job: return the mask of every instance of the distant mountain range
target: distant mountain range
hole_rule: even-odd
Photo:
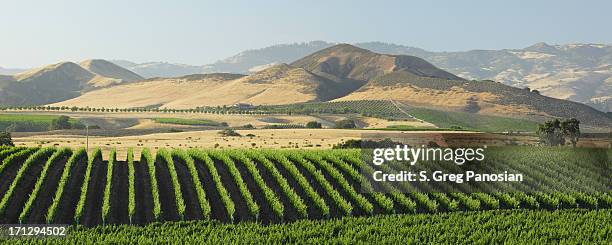
[[[554,46],[538,44],[523,50],[475,51],[452,53],[433,53],[414,48],[382,43],[363,43],[359,45],[383,51],[376,52],[350,44],[332,45],[323,41],[290,45],[279,45],[264,49],[245,52],[201,69],[225,69],[233,67],[247,70],[241,74],[221,72],[170,77],[144,78],[131,70],[159,67],[160,63],[136,64],[124,61],[89,60],[78,63],[63,62],[11,75],[0,75],[0,105],[29,105],[50,104],[58,106],[67,106],[119,108],[149,107],[164,108],[189,108],[246,103],[258,105],[287,104],[316,101],[393,100],[412,106],[452,111],[521,118],[538,121],[554,117],[577,118],[585,124],[603,128],[612,128],[612,120],[609,115],[583,104],[541,95],[558,91],[572,91],[574,97],[578,92],[592,96],[588,101],[602,101],[600,106],[610,102],[610,55],[603,55],[610,47],[603,45],[576,45]],[[477,74],[484,76],[496,76],[496,80],[471,80]],[[466,71],[471,64],[489,64],[485,68]],[[437,67],[431,60],[447,65],[451,72]],[[162,63],[175,75],[179,74],[172,64]],[[542,76],[546,69],[566,71]],[[597,68],[589,71],[578,67],[577,63]],[[293,60],[287,63],[275,61],[274,57]],[[561,81],[555,78],[563,74],[567,75]],[[418,55],[392,54],[387,53],[415,53]],[[513,80],[519,75],[527,80]],[[512,67],[502,71],[495,67]],[[527,84],[531,89],[519,88]],[[302,53],[307,53],[300,57],[291,58]],[[510,83],[517,87],[509,86],[503,83]],[[587,76],[594,79],[586,81]]]
[[[461,52],[431,52],[418,48],[379,42],[355,43],[358,47],[385,54],[400,54],[416,56],[426,60],[434,65],[466,79],[492,80],[520,88],[528,87],[548,96],[584,103],[603,111],[612,111],[612,46],[601,44],[583,44],[551,45],[539,43],[523,49],[485,50],[476,50]],[[249,74],[280,63],[290,63],[309,54],[332,46],[336,44],[322,41],[312,41],[314,42],[277,45],[255,50],[248,50],[210,65],[197,66],[157,62],[138,64],[125,61],[112,61],[126,68],[145,77],[174,77],[197,73],[215,73],[219,72]]]
[[[120,84],[87,92],[78,97],[53,104],[57,106],[66,106],[120,108],[147,107],[172,108],[194,108],[200,106],[230,105],[236,103],[248,103],[257,105],[276,104],[286,104],[315,101],[388,100],[398,101],[407,105],[453,111],[521,118],[539,121],[552,117],[577,118],[585,124],[600,127],[612,127],[612,120],[604,113],[582,104],[565,100],[551,98],[529,90],[517,88],[491,81],[475,81],[467,80],[441,69],[418,57],[406,55],[391,55],[377,53],[347,44],[339,44],[308,55],[288,64],[284,63],[272,66],[248,75],[225,73],[217,73],[202,75],[192,75],[175,78],[154,78],[136,82]]]
[[[18,69],[8,68],[0,67],[0,75],[12,75],[28,70],[26,69]]]
[[[177,77],[194,74],[214,73],[205,70],[203,66],[199,66],[180,64],[176,64],[164,62],[158,62],[136,63],[130,61],[122,60],[110,60],[114,63],[140,75],[146,78],[165,77]]]

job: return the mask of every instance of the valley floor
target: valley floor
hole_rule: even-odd
[[[7,120],[21,120],[21,116],[37,116],[50,117],[64,115],[88,125],[97,125],[99,129],[89,129],[89,149],[100,147],[106,160],[110,149],[117,149],[119,159],[125,159],[127,148],[135,148],[138,157],[141,148],[148,147],[154,152],[161,148],[316,148],[330,148],[334,145],[352,139],[362,139],[374,134],[392,135],[397,134],[411,145],[428,145],[431,141],[441,146],[452,144],[459,145],[473,144],[486,145],[514,145],[537,144],[537,138],[531,133],[522,132],[511,135],[482,133],[465,131],[451,131],[447,128],[438,128],[433,124],[415,119],[397,120],[388,120],[354,114],[288,115],[241,115],[229,114],[138,112],[79,112],[63,111],[59,112],[39,111],[9,111],[0,113],[0,118]],[[63,146],[75,148],[86,147],[86,131],[81,129],[38,132],[14,132],[12,136],[16,146]],[[227,127],[210,125],[192,125],[193,120],[219,124],[226,123],[228,127],[235,128],[243,137],[221,137],[218,132]],[[609,138],[583,138],[579,141],[579,146],[588,147],[610,147]],[[282,125],[304,125],[312,120],[322,123],[323,129],[271,129],[267,127]],[[351,118],[360,129],[333,129],[335,122]],[[176,123],[161,123],[158,119],[168,119]],[[258,129],[239,130],[249,125]]]
[[[219,130],[190,131],[171,133],[155,133],[151,134],[115,137],[111,136],[94,136],[89,138],[89,149],[100,148],[107,154],[111,149],[117,149],[119,159],[125,159],[127,148],[135,148],[139,154],[139,148],[148,147],[154,152],[160,148],[307,148],[330,148],[334,145],[350,139],[360,139],[376,133],[393,136],[398,134],[410,139],[409,144],[414,145],[426,144],[430,141],[443,141],[445,136],[456,135],[471,138],[472,134],[481,135],[477,133],[472,133],[447,131],[443,132],[418,131],[402,132],[395,132],[376,130],[320,129],[257,129],[253,130],[236,130],[242,137],[224,137],[218,134]],[[73,148],[86,147],[86,139],[84,135],[71,135],[41,134],[21,137],[18,133],[14,139],[16,146],[65,146]],[[491,144],[495,144],[495,140],[491,138]],[[255,135],[250,138],[249,134]]]

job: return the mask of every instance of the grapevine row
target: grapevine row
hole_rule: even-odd
[[[216,187],[216,189],[219,194],[226,209],[226,211],[232,223],[234,219],[235,208],[234,203],[231,199],[229,194],[223,185],[223,184],[212,159],[205,153],[201,151],[189,151],[189,153],[193,158],[197,159],[205,164]]]
[[[307,217],[307,207],[303,200],[288,183],[286,179],[282,175],[270,160],[265,157],[264,155],[259,152],[255,151],[248,151],[247,154],[250,158],[262,164],[267,171],[270,172],[273,177],[279,185],[285,195],[290,201],[293,206],[302,217]]]
[[[113,172],[114,166],[116,159],[116,150],[114,149],[110,151],[107,167],[106,183],[105,186],[102,207],[102,220],[103,224],[106,224],[108,220],[111,206],[111,196],[112,188]]]
[[[71,156],[67,161],[63,171],[54,197],[51,205],[48,210],[46,217],[46,223],[52,223],[54,222],[61,202],[63,197],[66,186],[70,177],[71,172],[73,165],[77,164],[79,160],[87,156],[86,150],[84,148],[80,148],[75,152]]]
[[[134,157],[133,148],[129,148],[127,152],[128,175],[128,215],[130,224],[132,224],[133,219],[135,214],[136,202],[135,195],[135,174]]]
[[[254,162],[250,159],[244,154],[240,151],[236,150],[230,152],[231,156],[238,160],[245,165],[247,169],[254,179],[256,184],[263,193],[265,198],[270,205],[274,213],[279,217],[283,219],[284,206],[276,195],[268,186],[265,182],[258,170]]]
[[[301,156],[302,155],[308,158],[313,160],[313,162],[317,164],[331,176],[349,196],[352,200],[356,202],[359,207],[367,213],[369,214],[373,214],[373,205],[364,197],[360,194],[349,184],[341,173],[327,162],[318,156],[309,152],[302,152]]]
[[[349,165],[349,163],[355,165],[355,166],[368,174],[371,174],[375,171],[372,167],[366,164],[361,161],[357,160],[344,151],[337,155],[339,156],[335,156],[327,152],[326,157],[331,158],[331,161],[341,165],[343,169],[347,172],[352,172],[351,176],[356,174],[354,168]],[[404,210],[415,213],[416,211],[417,204],[411,199],[392,185],[386,182],[381,182],[380,184],[383,189],[388,193],[390,193],[391,198],[397,203],[402,206]]]
[[[42,148],[37,151],[33,154],[29,156],[27,160],[23,163],[16,176],[13,180],[9,188],[2,198],[0,202],[0,216],[4,215],[10,198],[11,198],[14,193],[16,188],[20,181],[22,177],[30,167],[32,164],[36,164],[39,161],[45,158],[50,156],[55,150],[54,148]]]
[[[98,148],[96,148],[88,160],[87,167],[84,178],[83,184],[81,188],[80,197],[76,208],[74,220],[78,224],[80,223],[85,207],[88,189],[94,163],[96,159],[101,159],[102,155],[101,150]]]
[[[171,177],[171,181],[173,189],[178,213],[181,219],[185,219],[185,210],[186,206],[183,197],[181,188],[176,171],[175,167],[174,162],[170,153],[166,149],[162,149],[157,153],[157,157],[162,159],[166,164]]]
[[[339,207],[342,211],[344,215],[351,215],[353,210],[353,206],[346,200],[342,197],[338,191],[333,188],[331,184],[327,181],[321,171],[317,169],[313,164],[298,156],[294,154],[287,154],[287,157],[296,162],[309,173],[310,173],[321,186],[334,202],[335,205]],[[322,204],[325,204],[323,199],[319,197]],[[325,215],[326,216],[330,215],[327,212]],[[316,193],[313,189],[313,193],[317,194]],[[329,208],[326,209],[329,210]]]
[[[370,182],[366,180],[364,176],[345,162],[335,156],[331,154],[327,154],[323,152],[314,152],[311,154],[306,154],[310,159],[315,160],[324,160],[319,157],[322,156],[331,163],[337,166],[353,180],[357,182],[364,192],[370,195],[375,200],[377,204],[381,207],[388,213],[393,212],[393,200],[387,197],[382,193],[375,191]]]
[[[258,218],[259,214],[259,206],[255,202],[243,179],[235,165],[235,164],[225,152],[217,151],[210,151],[210,154],[214,157],[220,160],[228,169],[231,176],[233,177],[234,181],[237,185],[242,196],[246,202],[250,213],[254,217]]]
[[[2,174],[6,168],[13,165],[14,164],[18,164],[22,161],[26,159],[31,154],[37,151],[39,149],[37,148],[27,148],[19,151],[9,156],[3,160],[0,166],[0,174]]]
[[[188,169],[196,190],[199,205],[202,211],[202,216],[206,219],[210,218],[211,211],[211,207],[206,198],[206,195],[198,174],[193,158],[182,150],[176,150],[171,153],[184,161]]]
[[[155,161],[149,149],[150,148],[144,148],[141,153],[141,161],[145,160],[147,163],[148,170],[151,187],[151,191],[153,202],[153,213],[155,221],[160,220],[161,214],[161,207],[159,195],[159,190],[157,180],[156,178]]]
[[[39,192],[43,191],[42,188],[43,183],[47,178],[47,176],[50,170],[62,157],[71,153],[71,150],[68,148],[61,148],[54,153],[46,162],[42,169],[41,173],[36,182],[34,188],[30,194],[26,203],[19,216],[19,223],[24,223],[28,217],[32,210],[32,206],[36,200],[38,196]]]

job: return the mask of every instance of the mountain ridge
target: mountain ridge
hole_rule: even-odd
[[[99,60],[88,60],[79,64],[72,62],[61,62],[29,70],[10,76],[6,76],[0,80],[0,104],[13,105],[44,104],[58,102],[76,97],[87,91],[110,86],[126,82],[131,82],[143,79],[139,75],[107,61]]]
[[[555,99],[541,95],[536,91],[511,87],[494,81],[480,81],[466,80],[436,67],[424,60],[414,56],[381,54],[346,44],[339,44],[308,55],[290,64],[279,64],[246,76],[237,75],[219,80],[204,79],[166,78],[147,80],[133,84],[126,84],[95,90],[73,99],[54,104],[55,106],[104,107],[117,107],[121,108],[158,106],[156,107],[185,109],[201,106],[216,106],[246,103],[257,105],[291,104],[296,103],[319,101],[375,100],[395,100],[410,105],[497,116],[525,118],[538,121],[559,117],[564,118],[576,117],[586,123],[604,127],[612,126],[612,121],[606,114],[579,103]],[[114,94],[121,94],[120,98],[109,99]]]
[[[332,82],[298,67],[294,67],[287,64],[280,64],[247,76],[238,74],[222,73],[184,76],[177,78],[154,78],[92,91],[76,98],[53,104],[57,106],[79,106],[102,107],[110,104],[118,108],[147,107],[154,106],[172,108],[194,108],[198,106],[213,106],[230,105],[236,103],[267,104],[281,104],[297,102],[319,101],[332,99],[333,95],[328,94],[333,86]],[[113,98],[112,104],[108,97],[114,94],[123,94],[118,98]]]
[[[612,111],[612,44],[570,44],[558,45],[539,43],[523,48],[492,50],[478,50],[443,52],[433,52],[418,48],[382,42],[362,42],[353,45],[378,53],[396,55],[409,55],[419,57],[440,68],[468,80],[495,80],[511,86],[522,88],[528,87],[548,96],[575,101],[587,104],[602,111]],[[277,45],[260,49],[248,50],[209,65],[199,66],[180,65],[190,67],[181,73],[228,72],[246,74],[251,73],[250,69],[271,64],[286,63],[291,63],[309,54],[332,46],[337,43],[319,41],[302,43]],[[161,73],[173,64],[164,63],[165,68],[158,70]],[[150,70],[155,70],[154,66],[148,66]],[[164,76],[158,72],[157,76]]]

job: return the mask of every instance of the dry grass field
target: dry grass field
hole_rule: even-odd
[[[118,149],[119,158],[124,157],[128,148],[134,148],[138,151],[144,147],[149,147],[154,151],[159,148],[263,148],[330,148],[334,145],[350,139],[360,139],[366,134],[382,133],[387,134],[393,133],[388,131],[368,130],[322,129],[255,129],[253,130],[236,130],[242,137],[224,137],[218,134],[219,130],[209,130],[169,133],[158,133],[143,135],[115,137],[107,137],[93,136],[89,137],[89,144],[90,148],[100,147],[105,153],[114,148]],[[23,137],[18,137],[14,139],[16,146],[67,146],[75,148],[86,146],[86,139],[84,135],[57,135],[42,134]],[[439,133],[422,131],[424,132],[397,132],[400,134],[404,134],[411,139],[409,143],[416,145],[425,144],[433,140],[443,145],[443,135],[455,134],[464,136],[466,132],[447,132]],[[250,134],[255,136],[246,136]]]
[[[255,129],[253,130],[237,130],[242,136],[229,137],[218,134],[219,130],[209,130],[168,133],[156,133],[143,135],[112,137],[89,136],[89,149],[98,147],[103,150],[105,157],[111,149],[117,149],[119,158],[124,160],[128,148],[133,148],[138,152],[145,147],[151,148],[153,152],[160,148],[307,148],[330,148],[334,145],[350,139],[360,139],[378,134],[404,138],[409,145],[427,145],[432,141],[441,146],[485,145],[490,146],[518,145],[535,144],[538,140],[533,136],[511,136],[470,132],[452,131],[437,132],[427,131],[398,131],[330,129]],[[57,135],[41,134],[14,138],[15,144],[19,146],[67,146],[75,148],[86,146],[86,139],[84,135]],[[585,138],[579,142],[579,146],[590,147],[609,147],[609,140]]]
[[[402,138],[410,145],[426,145],[433,142],[441,146],[487,145],[492,146],[537,144],[536,136],[523,135],[513,136],[461,131],[430,131],[436,125],[417,121],[390,121],[382,119],[352,115],[331,115],[317,116],[295,115],[228,115],[189,113],[124,113],[80,112],[29,112],[23,111],[14,113],[36,115],[65,115],[92,125],[98,125],[101,129],[92,129],[89,133],[89,149],[100,147],[103,151],[105,158],[111,149],[117,149],[119,159],[125,158],[127,149],[132,147],[138,152],[146,146],[154,152],[160,148],[330,148],[334,145],[350,139],[360,139],[374,134],[391,135]],[[64,146],[76,148],[86,146],[86,137],[85,130],[61,130],[42,132],[14,132],[13,137],[16,146]],[[229,137],[218,134],[224,127],[172,124],[156,122],[156,118],[188,119],[227,123],[229,127],[239,128],[249,123],[256,129],[236,129],[241,136]],[[324,129],[264,129],[266,125],[281,124],[295,124],[303,125],[310,121],[320,121]],[[611,140],[604,138],[582,138],[578,146],[595,147],[609,147]],[[351,117],[361,129],[332,129],[334,122]],[[425,131],[400,131],[378,130],[395,125],[403,125],[419,128],[430,129]]]

